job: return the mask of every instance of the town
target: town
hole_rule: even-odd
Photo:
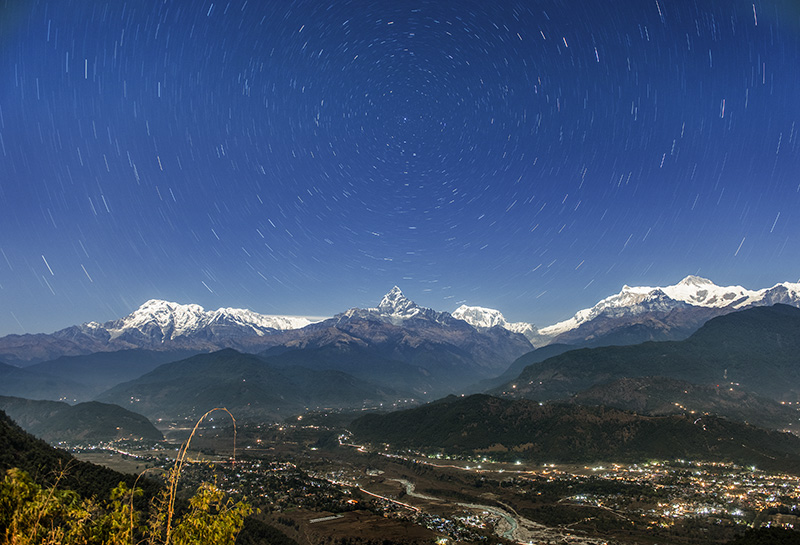
[[[772,526],[795,527],[799,520],[800,484],[795,476],[727,463],[681,460],[653,460],[636,464],[602,463],[587,465],[539,464],[496,462],[489,455],[473,458],[354,444],[342,426],[326,424],[323,414],[285,424],[239,426],[236,435],[237,452],[233,452],[233,428],[216,422],[199,429],[189,450],[191,460],[180,479],[186,491],[205,481],[215,481],[234,498],[246,498],[273,525],[299,544],[382,542],[387,536],[402,543],[449,543],[472,542],[497,543],[561,543],[592,544],[638,542],[646,538],[668,543],[726,542],[750,527]],[[72,450],[78,457],[156,476],[173,462],[178,444],[146,446],[128,443],[74,446]]]

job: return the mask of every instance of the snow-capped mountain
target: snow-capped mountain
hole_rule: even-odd
[[[414,302],[406,297],[402,292],[398,286],[394,286],[382,299],[377,308],[378,311],[383,315],[396,318],[402,320],[416,316],[423,312],[423,309]]]
[[[231,347],[241,352],[257,353],[272,349],[277,352],[354,345],[368,350],[377,347],[384,358],[416,364],[427,360],[425,367],[447,361],[457,368],[463,365],[485,373],[501,371],[514,359],[533,348],[525,337],[501,328],[483,331],[447,313],[420,306],[408,298],[395,286],[372,308],[354,308],[329,319],[315,322],[309,318],[286,316],[266,316],[248,310],[225,308],[209,311],[196,304],[186,305],[158,300],[148,301],[129,315],[106,323],[91,322],[66,328],[49,335],[12,335],[0,339],[0,360],[24,365],[69,356],[134,349],[205,352]],[[470,373],[463,373],[466,381]]]
[[[388,293],[384,295],[377,307],[363,309],[359,308],[354,308],[336,316],[339,321],[345,321],[355,318],[370,318],[390,323],[397,326],[409,326],[415,323],[422,324],[428,323],[451,324],[455,321],[454,316],[447,312],[439,312],[427,307],[421,307],[405,296],[398,286],[394,286]]]
[[[502,327],[516,333],[520,333],[527,336],[532,335],[537,331],[535,325],[525,322],[508,322],[504,316],[499,310],[476,306],[461,305],[451,314],[456,318],[463,320],[477,328],[487,329],[494,327]]]
[[[367,323],[393,325],[429,341],[444,340],[458,346],[481,347],[483,362],[500,353],[507,355],[524,349],[524,339],[513,339],[514,334],[521,334],[536,347],[557,343],[591,346],[606,344],[633,344],[649,340],[679,340],[691,334],[710,318],[745,308],[781,303],[800,307],[800,283],[781,283],[766,289],[752,290],[739,286],[718,286],[709,280],[695,276],[689,276],[674,285],[664,287],[630,286],[563,321],[540,329],[529,323],[508,321],[499,310],[463,305],[450,314],[419,306],[394,286],[374,308],[354,308],[315,325],[319,329],[334,327],[367,328]],[[65,355],[78,355],[129,349],[210,351],[226,347],[251,353],[292,342],[303,344],[304,330],[316,320],[294,316],[270,316],[243,309],[223,308],[207,311],[199,305],[150,300],[127,316],[104,323],[92,322],[66,328],[49,335],[10,335],[0,339],[0,360],[21,365],[50,360]],[[502,340],[496,330],[506,331],[511,337]],[[495,339],[487,344],[486,334]]]
[[[141,334],[150,337],[157,337],[164,341],[196,335],[204,331],[211,333],[215,329],[237,330],[244,335],[251,334],[262,336],[274,330],[299,329],[313,322],[307,318],[292,316],[272,316],[259,314],[246,309],[222,308],[212,311],[206,311],[201,306],[194,304],[185,305],[161,300],[149,300],[131,314],[123,318],[103,324],[92,322],[84,325],[87,331],[106,330],[112,339]]]
[[[350,367],[368,354],[370,359],[369,368],[390,367],[399,363],[412,366],[428,377],[425,390],[450,393],[451,388],[461,387],[498,374],[517,358],[534,348],[524,336],[502,328],[478,328],[448,313],[420,306],[407,298],[396,285],[384,296],[376,307],[351,309],[332,318],[297,331],[281,332],[270,335],[271,341],[278,341],[266,354],[286,354],[293,359],[299,353],[308,355],[308,362],[326,361],[336,369],[351,373]]]
[[[625,285],[620,292],[602,300],[592,307],[580,310],[571,318],[543,328],[524,322],[509,323],[499,310],[463,305],[453,312],[453,316],[480,328],[502,327],[523,334],[537,347],[556,342],[583,344],[597,344],[605,341],[617,344],[626,344],[648,340],[661,340],[685,338],[711,317],[755,306],[768,306],[779,303],[800,307],[800,283],[782,283],[760,290],[750,290],[741,286],[717,286],[711,280],[691,275],[674,285],[663,287],[638,286],[634,287]]]
[[[65,328],[51,334],[21,335],[10,335],[0,339],[0,360],[22,364],[40,362],[63,356],[72,356],[131,349],[208,351],[234,347],[239,350],[256,350],[269,342],[268,338],[272,333],[302,328],[319,320],[296,316],[278,316],[264,315],[245,309],[223,308],[207,311],[197,304],[181,304],[160,300],[150,300],[127,316],[103,323],[91,322]]]
[[[209,341],[219,340],[224,337],[262,336],[277,330],[298,329],[313,323],[310,319],[303,317],[262,315],[246,309],[222,308],[212,311],[207,311],[197,304],[181,304],[160,300],[149,300],[128,316],[102,324],[92,322],[57,332],[53,335],[68,333],[72,337],[78,334],[82,334],[109,342],[119,341],[137,344],[154,344],[200,338]]]
[[[636,316],[654,312],[664,312],[691,307],[700,307],[710,309],[720,309],[724,313],[754,306],[764,306],[779,303],[800,306],[800,284],[792,283],[782,283],[770,288],[758,290],[749,290],[740,286],[718,286],[708,279],[690,275],[674,285],[663,287],[654,287],[642,286],[638,287],[624,286],[619,293],[604,299],[591,308],[578,311],[572,318],[541,329],[537,332],[544,337],[553,338],[577,328],[583,324],[601,317],[611,318],[626,316]]]

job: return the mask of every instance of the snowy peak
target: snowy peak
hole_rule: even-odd
[[[452,314],[456,318],[463,320],[476,327],[487,328],[498,326],[505,327],[508,323],[502,313],[498,310],[475,306],[460,305]]]
[[[335,317],[340,322],[355,319],[369,319],[382,321],[398,326],[410,327],[414,322],[418,326],[422,326],[426,323],[450,324],[455,321],[449,313],[436,311],[432,309],[420,306],[405,296],[398,286],[394,286],[382,299],[377,308],[353,308]]]
[[[522,334],[531,339],[536,331],[535,325],[525,322],[508,322],[504,316],[499,310],[476,306],[461,305],[452,313],[452,317],[462,320],[479,329],[486,329],[494,327],[502,327],[512,332]]]
[[[662,289],[672,298],[692,305],[715,308],[723,308],[731,305],[735,305],[757,294],[756,291],[748,290],[740,286],[718,286],[709,280],[695,276],[688,276],[677,284]]]
[[[383,315],[403,317],[410,317],[419,313],[421,309],[418,305],[406,297],[402,292],[399,287],[395,286],[382,298],[377,310]]]
[[[708,279],[691,275],[674,285],[663,287],[653,287],[645,286],[633,287],[625,285],[619,293],[602,300],[593,307],[579,311],[571,318],[548,327],[542,328],[539,332],[543,337],[551,339],[563,333],[575,329],[585,323],[600,317],[615,318],[640,315],[650,312],[668,312],[675,309],[693,307],[717,309],[723,313],[742,309],[753,306],[771,305],[779,302],[800,307],[800,284],[784,283],[763,290],[750,290],[740,286],[718,286]]]
[[[128,316],[105,325],[105,329],[109,330],[112,338],[116,338],[127,330],[135,329],[141,331],[149,330],[150,333],[155,329],[161,332],[162,338],[173,338],[197,329],[201,326],[206,313],[202,307],[195,304],[183,305],[161,300],[149,300]]]
[[[694,286],[694,287],[714,285],[712,281],[708,279],[693,275],[689,275],[686,277],[677,284],[679,286]]]
[[[182,304],[154,299],[146,302],[131,314],[123,318],[102,325],[94,323],[84,324],[83,329],[94,331],[105,329],[112,339],[127,337],[133,334],[163,341],[189,337],[200,333],[223,329],[236,329],[242,333],[261,336],[273,330],[299,329],[313,322],[307,318],[290,316],[274,316],[262,315],[246,309],[221,308],[211,312],[196,304]]]

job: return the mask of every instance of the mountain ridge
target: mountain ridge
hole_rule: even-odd
[[[356,419],[348,428],[354,435],[355,441],[389,445],[395,448],[473,455],[480,454],[497,459],[571,463],[614,460],[636,462],[654,459],[685,459],[733,462],[800,473],[800,438],[792,434],[770,431],[712,416],[679,415],[645,416],[612,408],[504,399],[480,394],[464,397],[451,396],[423,406],[384,414],[372,413]]]
[[[164,364],[134,380],[119,384],[98,396],[98,401],[120,405],[150,418],[196,418],[212,408],[224,406],[240,418],[278,418],[294,411],[303,411],[310,407],[328,407],[372,405],[392,401],[396,393],[339,371],[311,369],[299,366],[277,367],[261,356],[241,353],[229,348],[208,354],[199,354],[183,360]]]
[[[558,343],[586,346],[599,346],[613,344],[634,344],[648,340],[679,340],[687,337],[710,318],[745,308],[782,303],[800,307],[800,283],[783,282],[768,288],[752,290],[737,286],[718,286],[708,279],[689,275],[676,284],[664,287],[624,286],[619,293],[606,297],[590,308],[579,310],[569,319],[540,328],[529,322],[509,322],[499,310],[483,307],[462,305],[450,313],[420,306],[406,297],[396,285],[384,295],[376,308],[352,308],[335,316],[339,323],[358,317],[373,318],[403,327],[424,323],[454,326],[457,319],[483,333],[497,327],[522,335],[537,347]],[[0,359],[11,364],[22,366],[68,356],[139,348],[152,350],[179,349],[209,352],[226,348],[254,353],[284,341],[273,341],[274,333],[297,331],[326,320],[295,316],[277,316],[263,315],[246,309],[224,308],[208,311],[195,304],[181,304],[152,298],[125,317],[103,323],[91,322],[71,326],[50,334],[10,335],[0,338]]]
[[[800,391],[797,386],[800,360],[800,309],[789,305],[778,304],[768,307],[752,307],[711,319],[687,339],[680,341],[647,342],[635,345],[575,349],[527,366],[516,379],[495,391],[510,396],[541,400],[564,398],[596,385],[622,378],[661,376],[702,385],[717,385],[733,383],[739,388],[779,401],[799,399]]]
[[[96,402],[89,402],[70,405],[64,402],[26,399],[17,397],[0,396],[0,409],[5,413],[27,432],[52,444],[61,443],[82,444],[123,440],[162,441],[164,436],[144,416],[115,405]]]
[[[752,290],[738,286],[718,286],[708,279],[690,274],[676,284],[662,287],[624,285],[619,293],[603,298],[593,306],[578,311],[571,318],[540,328],[525,322],[509,323],[498,310],[463,305],[453,313],[477,327],[489,327],[497,325],[522,333],[538,347],[556,343],[572,344],[582,346],[601,346],[615,344],[635,344],[649,340],[683,340],[713,317],[756,306],[770,306],[777,303],[800,307],[800,283],[782,282],[768,288]]]

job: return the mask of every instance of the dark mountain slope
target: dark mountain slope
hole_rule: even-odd
[[[637,461],[651,459],[694,459],[728,461],[787,471],[800,471],[800,438],[790,434],[769,431],[715,417],[677,415],[656,417],[644,416],[609,408],[539,403],[527,400],[514,401],[482,395],[451,397],[421,407],[382,415],[372,414],[357,419],[349,426],[357,441],[385,443],[404,448],[440,449],[457,453],[491,452],[491,456],[509,459],[523,458],[543,462]]]
[[[88,387],[73,380],[17,367],[0,362],[0,395],[22,396],[33,399],[85,399],[89,392]]]
[[[275,351],[278,355],[269,356],[269,351],[264,354],[264,360],[277,367],[303,367],[316,370],[337,370],[370,382],[385,388],[389,388],[410,397],[424,397],[430,391],[446,389],[449,384],[446,378],[434,376],[425,368],[395,360],[385,358],[373,348],[353,342],[343,342],[318,347],[283,351]]]
[[[771,399],[744,392],[732,386],[702,386],[679,380],[661,377],[622,378],[610,383],[597,385],[572,397],[569,402],[585,405],[601,405],[648,415],[683,414],[712,414],[770,429],[790,430],[797,429],[800,418],[800,413],[795,406],[783,405]]]
[[[195,351],[157,351],[136,349],[111,352],[100,352],[87,355],[73,356],[66,356],[27,367],[27,371],[45,374],[80,383],[87,386],[89,392],[88,399],[120,383],[134,379],[154,369],[162,364],[187,358],[195,354]]]
[[[24,431],[10,419],[4,412],[0,411],[0,474],[11,468],[19,468],[30,474],[37,483],[50,486],[57,483],[60,488],[73,490],[85,497],[94,496],[105,499],[109,497],[110,491],[122,481],[132,488],[136,479],[135,475],[122,474],[107,468],[78,460],[66,452],[52,447],[42,440],[34,437]],[[136,485],[145,489],[147,496],[152,497],[157,490],[157,485],[147,479],[139,479]]]
[[[536,399],[554,399],[567,397],[592,386],[628,377],[662,376],[702,384],[738,383],[741,389],[780,400],[797,400],[800,395],[800,309],[784,305],[757,307],[712,319],[687,340],[675,342],[651,342],[630,346],[574,350],[526,367],[517,379],[498,390],[514,396]]]
[[[96,402],[81,403],[73,406],[62,402],[32,400],[13,397],[0,397],[0,408],[26,431],[51,443],[65,442],[70,444],[106,442],[121,439],[159,441],[163,439],[162,434],[143,416],[115,405]]]
[[[307,407],[356,407],[390,401],[393,393],[341,372],[309,369],[303,367],[277,368],[256,355],[239,353],[231,348],[209,354],[203,354],[176,362],[167,363],[132,381],[118,385],[97,398],[101,401],[120,404],[152,418],[194,418],[215,407],[226,407],[239,417],[280,417],[290,411],[302,410]]]

